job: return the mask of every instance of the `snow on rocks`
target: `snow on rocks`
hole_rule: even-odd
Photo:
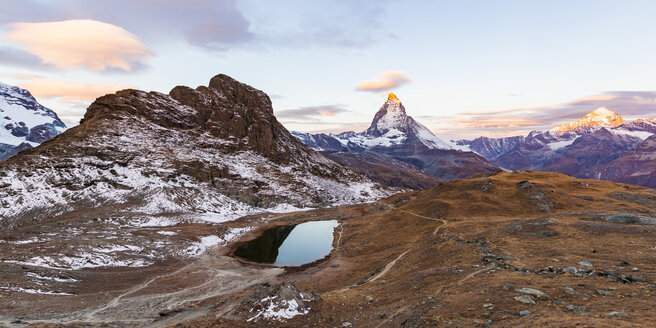
[[[17,87],[10,86],[0,83],[0,160],[4,159],[12,155],[12,151],[22,145],[27,148],[36,146],[42,142],[55,136],[66,130],[66,126],[59,118],[55,112],[39,104],[28,91]]]
[[[0,290],[4,290],[16,292],[20,292],[30,294],[52,295],[66,296],[70,296],[74,295],[74,294],[63,292],[57,292],[39,289],[25,288],[16,286],[10,287],[4,286],[0,286]]]
[[[110,267],[144,267],[155,263],[142,258],[126,259],[119,259],[116,255],[112,254],[84,252],[79,253],[71,256],[64,255],[59,257],[51,256],[35,256],[26,260],[4,260],[3,263],[10,263],[45,268],[67,270],[78,270],[91,268]]]
[[[250,322],[259,318],[276,320],[281,321],[285,321],[285,319],[290,319],[298,315],[303,315],[309,313],[309,308],[304,309],[300,308],[298,303],[295,299],[289,300],[277,300],[277,296],[270,296],[261,300],[260,303],[264,305],[264,308],[257,311],[256,315],[248,319],[247,322]]]
[[[239,304],[231,313],[236,316],[244,318],[246,322],[273,321],[279,321],[283,322],[293,318],[299,315],[304,315],[309,313],[311,309],[308,303],[322,299],[318,294],[303,292],[291,283],[280,283],[273,286],[266,284],[256,286],[252,292],[241,300]]]
[[[377,148],[387,148],[416,141],[430,149],[455,149],[460,148],[452,143],[437,137],[426,127],[407,115],[404,106],[394,94],[390,93],[387,100],[375,115],[370,127],[365,131],[357,133],[351,131],[338,134],[323,135],[325,134],[314,135],[295,132],[291,133],[301,141],[316,150],[340,150],[339,148],[355,151],[369,150]]]
[[[200,237],[198,242],[194,242],[183,250],[182,255],[189,257],[196,257],[201,255],[209,249],[215,246],[220,245],[224,246],[241,236],[245,233],[253,229],[252,227],[245,227],[243,228],[231,228],[221,237],[214,235],[209,235]]]
[[[551,131],[557,133],[562,133],[583,128],[608,127],[614,127],[622,125],[626,123],[620,115],[611,111],[604,107],[600,107],[589,113],[582,118],[574,122],[561,124],[552,129]]]

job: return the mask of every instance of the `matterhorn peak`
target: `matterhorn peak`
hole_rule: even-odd
[[[397,97],[393,92],[390,92],[388,96],[388,101],[392,101],[400,103],[400,101]]]
[[[405,107],[392,91],[390,92],[387,100],[375,115],[373,120],[369,128],[362,133],[366,136],[377,137],[385,136],[395,140],[405,140],[405,138],[415,138],[428,147],[435,149],[452,149],[451,145],[435,136],[430,130],[421,124],[415,121],[412,117],[407,115]]]
[[[552,129],[551,131],[557,133],[563,133],[581,128],[611,127],[615,127],[626,123],[624,119],[618,114],[603,107],[599,107],[582,118],[572,123],[567,123],[559,125]]]

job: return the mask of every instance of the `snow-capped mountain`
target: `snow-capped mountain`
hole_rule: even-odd
[[[224,75],[217,75],[206,85],[195,89],[179,86],[167,94],[134,90],[125,90],[98,98],[88,109],[80,125],[68,130],[57,138],[0,163],[0,225],[10,225],[27,220],[34,221],[76,211],[113,211],[157,215],[175,213],[207,213],[220,217],[236,217],[256,212],[363,202],[389,195],[393,190],[384,188],[313,151],[294,138],[274,117],[270,99],[265,93]]]
[[[0,160],[13,156],[17,152],[33,147],[63,132],[66,128],[65,124],[61,121],[55,112],[39,104],[28,91],[17,87],[0,83]]]
[[[550,131],[561,134],[566,132],[579,130],[583,128],[614,127],[622,125],[626,123],[620,115],[611,111],[604,107],[600,107],[591,112],[575,122],[562,124],[557,126]]]
[[[493,171],[499,169],[480,156],[470,152],[464,152],[456,149],[462,148],[448,141],[443,140],[434,135],[430,130],[407,114],[404,106],[394,93],[390,93],[387,100],[375,115],[369,128],[362,132],[357,133],[352,131],[335,134],[314,134],[294,132],[292,134],[304,143],[316,150],[327,151],[369,152],[403,161],[410,164],[436,178],[444,180],[467,177],[472,174]],[[351,161],[339,161],[347,156],[333,156],[332,158],[349,167]],[[369,160],[381,157],[374,156],[360,156]],[[371,164],[375,166],[383,166],[379,162]],[[386,167],[390,166],[385,162]]]
[[[620,115],[602,107],[589,113],[582,118],[574,122],[561,124],[548,131],[534,131],[525,137],[521,136],[505,138],[478,138],[472,141],[462,140],[456,144],[466,146],[503,168],[511,170],[534,170],[559,172],[582,178],[594,178],[618,181],[627,181],[653,187],[646,178],[640,181],[621,176],[620,172],[638,173],[631,171],[631,158],[647,158],[639,153],[639,149],[651,149],[651,147],[638,147],[656,133],[656,119],[639,119],[627,123]],[[624,156],[630,152],[632,155]]]
[[[448,142],[437,137],[427,128],[406,114],[406,109],[394,93],[390,93],[387,100],[375,115],[369,128],[362,133],[354,134],[344,133],[334,136],[348,147],[368,149],[379,147],[388,147],[394,145],[414,143],[418,142],[431,149],[453,149],[453,146]]]

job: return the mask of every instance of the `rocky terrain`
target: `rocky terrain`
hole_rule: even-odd
[[[217,226],[178,224],[156,230],[174,232],[173,239],[209,233],[225,237],[228,231],[241,231],[237,237],[227,239],[201,256],[184,260],[160,262],[152,266],[97,270],[93,268],[63,271],[48,267],[0,265],[6,285],[0,292],[0,315],[3,324],[10,326],[32,325],[87,325],[181,327],[312,327],[429,327],[434,326],[487,327],[559,327],[568,326],[621,327],[650,327],[654,319],[651,305],[656,299],[656,243],[656,193],[652,189],[595,180],[581,180],[555,173],[523,172],[501,173],[443,183],[429,190],[398,194],[375,203],[275,215],[270,214],[246,217]],[[241,262],[229,255],[242,243],[255,237],[269,227],[331,218],[339,221],[330,256],[314,264],[298,268],[280,268]],[[9,241],[18,247],[47,246],[47,241],[34,241],[30,234],[47,227],[25,225],[13,231]],[[26,291],[50,290],[49,295],[16,291]]]
[[[7,303],[25,296],[32,300],[47,300],[44,295],[92,294],[99,284],[116,281],[114,274],[127,278],[123,283],[111,284],[117,288],[128,287],[145,276],[199,259],[211,247],[227,243],[260,225],[255,221],[249,226],[233,227],[221,224],[248,214],[272,212],[279,213],[304,209],[374,201],[402,189],[385,188],[313,151],[298,141],[275,119],[268,96],[262,92],[224,75],[217,75],[208,85],[196,88],[176,87],[168,94],[130,90],[125,90],[99,98],[88,109],[80,125],[0,163],[0,282],[0,303],[8,305],[2,315],[24,308],[26,303]]]
[[[22,151],[33,147],[63,132],[66,128],[65,124],[61,121],[55,112],[43,106],[36,101],[29,91],[16,87],[7,85],[0,83],[0,160],[6,159]]]
[[[492,172],[500,169],[482,157],[469,151],[464,152],[459,150],[457,145],[437,137],[427,128],[408,115],[405,108],[399,99],[391,92],[387,100],[375,115],[369,128],[360,133],[350,132],[345,132],[338,134],[314,134],[293,132],[294,136],[317,151],[336,152],[371,153],[366,155],[349,155],[349,158],[358,156],[359,160],[370,163],[370,168],[367,176],[377,181],[385,181],[386,170],[380,171],[380,178],[376,178],[375,167],[387,167],[391,164],[388,158],[404,162],[411,165],[411,170],[419,170],[439,180],[449,180],[467,177],[477,173]],[[342,156],[332,158],[348,167],[353,163]],[[407,165],[402,165],[397,167],[407,177],[412,176],[413,172],[407,172]],[[405,185],[421,186],[423,182],[416,180]]]

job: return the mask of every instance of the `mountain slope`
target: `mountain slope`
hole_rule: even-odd
[[[389,194],[388,190],[379,188],[369,180],[316,153],[295,139],[274,117],[269,97],[264,93],[224,75],[216,75],[205,88],[175,87],[168,95],[154,92],[126,90],[98,98],[88,109],[81,123],[63,134],[0,164],[0,224],[9,225],[92,209],[156,215],[168,213],[212,212],[221,217],[230,218],[278,207],[314,207],[367,201]]]
[[[473,140],[460,140],[456,141],[456,145],[460,146],[464,146],[464,150],[472,151],[480,155],[489,160],[496,158],[507,153],[519,144],[523,142],[525,138],[524,136],[512,136],[514,137],[499,138],[479,137]]]
[[[365,138],[360,144],[374,147],[382,144],[371,143],[369,140],[387,136],[392,139],[396,139],[401,142],[405,137],[406,143],[413,142],[418,142],[431,149],[452,149],[453,147],[447,142],[437,137],[427,128],[421,124],[415,121],[412,117],[407,115],[405,108],[401,102],[394,93],[390,93],[387,100],[375,115],[369,128],[361,134]],[[391,145],[396,142],[390,141]]]
[[[65,124],[60,120],[56,113],[38,103],[28,91],[17,87],[10,86],[0,83],[0,160],[10,157],[21,151],[37,145],[63,132],[66,128]]]
[[[363,175],[376,182],[386,186],[406,188],[414,190],[427,189],[436,186],[441,181],[434,177],[416,168],[414,165],[389,157],[370,152],[330,151],[323,151],[322,154],[330,159],[343,165],[354,171]]]
[[[609,163],[594,168],[590,173],[594,178],[628,183],[656,188],[656,135],[652,135],[633,149],[623,154]]]
[[[609,162],[617,158],[628,150],[633,148],[642,142],[642,139],[634,136],[614,133],[604,127],[594,132],[582,136],[574,140],[572,144],[559,150],[540,167],[540,171],[553,171],[584,178],[595,178],[590,169]]]
[[[622,144],[621,147],[626,147],[632,143],[622,143],[624,139],[623,135],[646,137],[638,132],[624,129],[625,122],[621,116],[602,107],[591,112],[575,122],[562,124],[546,132],[534,131],[524,138],[508,151],[495,157],[494,154],[483,153],[490,159],[499,166],[512,170],[539,170],[555,161],[559,161],[563,154],[577,157],[576,153],[586,151],[582,145],[587,143],[578,144],[576,149],[567,150],[580,138],[595,133],[601,129],[611,133],[617,137],[613,138]],[[605,133],[608,147],[612,147],[613,137]],[[602,151],[604,144],[591,150],[587,152]],[[617,154],[618,150],[614,148],[613,153]],[[574,169],[570,168],[568,172],[562,173],[570,173]],[[499,142],[507,138],[498,138]]]
[[[656,134],[656,119],[638,119],[628,123],[618,114],[601,107],[589,113],[575,122],[561,124],[546,132],[534,131],[525,137],[521,136],[502,138],[490,138],[482,137],[472,140],[459,140],[455,144],[477,152],[501,167],[510,170],[532,170],[560,172],[581,178],[592,178],[631,183],[656,188],[656,182],[649,178],[646,169],[639,169],[640,165],[650,166],[648,159],[652,150],[646,140]]]
[[[480,327],[653,327],[653,304],[656,300],[653,280],[656,275],[654,240],[656,233],[656,195],[652,189],[603,181],[582,180],[551,172],[504,172],[448,182],[428,190],[396,194],[375,203],[265,216],[247,217],[228,223],[237,229],[257,225],[252,231],[210,250],[208,256],[150,267],[102,270],[85,269],[55,273],[51,270],[3,263],[3,278],[16,290],[0,289],[0,295],[10,302],[0,302],[0,323],[8,325],[19,318],[26,325],[42,325],[55,317],[58,325],[93,326],[100,322],[108,326],[144,325],[198,327]],[[266,233],[270,227],[288,227],[315,220],[337,220],[332,250],[326,258],[304,268],[281,268],[240,262],[231,255],[237,247]],[[0,243],[1,252],[26,247],[27,234],[15,244]],[[18,289],[57,291],[59,295],[29,294]],[[187,232],[189,228],[181,224],[169,230]],[[31,244],[33,250],[49,244],[45,241]],[[54,277],[67,282],[52,282],[44,278]],[[133,238],[122,231],[121,238]]]

